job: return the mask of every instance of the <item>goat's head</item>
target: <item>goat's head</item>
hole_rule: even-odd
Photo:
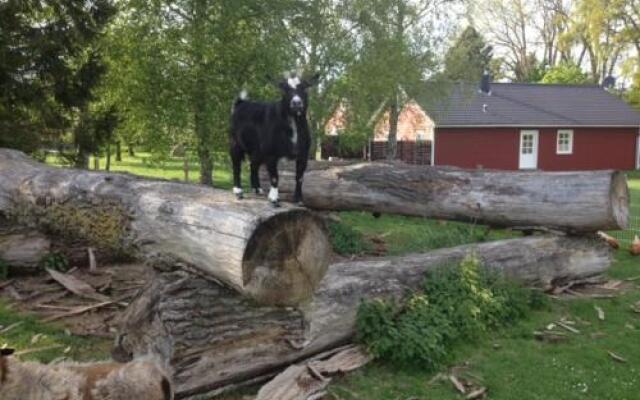
[[[318,83],[319,78],[319,74],[316,74],[309,79],[302,79],[296,75],[292,75],[286,76],[284,80],[278,83],[278,86],[282,92],[282,103],[284,108],[290,116],[301,116],[305,114],[308,106],[308,95],[307,90]]]

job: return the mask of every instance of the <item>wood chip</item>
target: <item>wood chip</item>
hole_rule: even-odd
[[[620,356],[610,351],[608,351],[609,356],[616,361],[622,363],[626,363],[627,361],[627,360]]]
[[[15,280],[13,279],[8,280],[3,282],[0,282],[0,290],[14,283]]]
[[[90,247],[87,248],[89,263],[89,272],[92,273],[96,273],[97,271],[97,265],[95,255],[93,249]]]
[[[558,325],[559,326],[571,332],[576,334],[580,334],[580,332],[578,329],[574,328],[568,324],[563,322],[558,321],[557,323]]]
[[[631,282],[634,281],[640,280],[640,276],[637,276],[633,277],[625,279],[625,281]]]
[[[455,375],[451,374],[448,378],[458,392],[464,395],[466,392],[465,386],[459,381]]]
[[[594,305],[594,309],[596,310],[597,314],[599,320],[604,321],[605,319],[605,314],[602,308],[596,305]]]
[[[108,306],[113,304],[117,304],[120,300],[111,300],[107,301],[86,306],[77,307],[69,311],[46,318],[42,321],[46,322],[50,322],[61,319],[81,314],[93,310]]]
[[[48,268],[47,271],[54,280],[71,292],[79,296],[103,302],[111,301],[108,297],[98,293],[94,288],[85,282],[71,275],[62,273]]]
[[[482,387],[468,394],[466,397],[467,400],[474,400],[484,396],[486,394],[487,390],[486,388]]]
[[[64,346],[63,345],[56,345],[46,346],[44,347],[27,349],[15,352],[14,354],[17,356],[20,356],[33,353],[47,351],[61,348]]]

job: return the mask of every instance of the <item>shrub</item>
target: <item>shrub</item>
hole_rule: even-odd
[[[335,252],[341,255],[351,255],[364,253],[370,250],[370,243],[367,242],[362,234],[350,226],[339,222],[331,222],[329,225],[329,232],[332,245]]]
[[[67,259],[65,255],[59,252],[55,252],[46,255],[40,260],[39,264],[42,269],[50,269],[55,270],[61,272],[65,272],[69,270],[69,264]]]
[[[413,294],[401,303],[378,300],[363,302],[359,308],[357,322],[357,339],[368,347],[374,356],[397,363],[423,366],[434,370],[446,361],[452,345],[459,340],[475,340],[488,330],[513,322],[527,315],[530,309],[541,304],[540,296],[531,290],[523,288],[495,274],[486,272],[480,268],[480,262],[476,257],[468,256],[459,265],[439,267],[426,275],[421,292]]]

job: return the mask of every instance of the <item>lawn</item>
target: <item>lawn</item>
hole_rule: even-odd
[[[471,375],[489,389],[489,399],[559,399],[638,399],[640,391],[640,315],[632,312],[630,305],[640,300],[640,280],[636,280],[624,293],[613,299],[552,300],[549,310],[534,312],[531,317],[515,326],[492,333],[476,342],[461,344],[455,349],[452,366],[467,363]],[[514,235],[503,231],[488,231],[485,227],[384,215],[376,219],[366,212],[339,213],[342,224],[359,233],[365,242],[383,242],[386,254],[398,254],[483,240],[493,240]],[[435,374],[418,368],[411,369],[375,362],[370,365],[339,380],[330,386],[330,393],[338,400],[412,400],[424,399],[453,400],[464,398],[453,390],[450,382],[432,381]],[[70,337],[60,328],[43,325],[32,319],[17,315],[4,305],[0,305],[0,325],[6,326],[18,321],[26,322],[5,334],[0,333],[0,343],[24,349],[59,344],[60,348],[39,353],[32,353],[33,357],[47,361],[62,355],[80,359],[106,357],[108,345],[105,341]],[[183,179],[182,160],[169,160],[162,163],[152,162],[149,154],[139,153],[134,157],[125,156],[123,162],[113,162],[112,170],[129,172],[141,175],[169,179]],[[535,341],[532,333],[563,317],[576,321],[579,334],[571,334],[566,342],[552,344]],[[640,276],[640,262],[621,250],[616,256],[617,260],[610,272],[611,278],[622,279]],[[226,162],[216,163],[215,174],[216,187],[229,188],[231,183]],[[635,230],[638,222],[640,207],[640,176],[630,181],[632,193]],[[605,321],[600,321],[594,308],[596,304],[605,311]],[[191,163],[190,179],[197,180],[197,165]],[[609,351],[627,359],[625,363],[617,362],[609,355]],[[47,335],[32,343],[34,336],[40,333]],[[223,398],[236,400],[243,397],[231,395]]]

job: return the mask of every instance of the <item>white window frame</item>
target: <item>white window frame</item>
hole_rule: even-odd
[[[559,155],[568,155],[573,154],[574,135],[574,131],[571,129],[558,129],[556,136],[556,153]],[[561,134],[569,134],[569,150],[561,150],[560,145],[561,145],[560,140]]]

